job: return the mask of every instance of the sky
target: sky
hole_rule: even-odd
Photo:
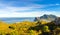
[[[0,17],[39,17],[45,14],[52,14],[60,17],[60,0],[0,0]]]

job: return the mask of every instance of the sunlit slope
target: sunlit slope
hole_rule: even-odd
[[[41,22],[37,21],[33,22],[29,21],[18,22],[9,24],[4,22],[0,21],[0,35],[48,35],[46,34],[50,35],[54,35],[56,32],[57,31],[60,31],[60,27],[58,24],[58,26],[54,24],[56,23],[54,21],[47,23],[49,22],[43,21],[39,21]],[[60,33],[60,32],[57,34],[59,34],[60,35],[59,33]],[[57,29],[58,29],[59,30],[57,30]],[[52,33],[52,31],[53,31],[53,32]],[[53,34],[50,34],[51,33]]]
[[[9,26],[10,25],[4,22],[0,21],[0,30],[4,30],[8,29]]]

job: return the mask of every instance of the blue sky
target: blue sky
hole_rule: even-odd
[[[58,16],[60,16],[60,0],[0,0],[0,17],[39,17],[43,15],[44,14],[52,14]]]

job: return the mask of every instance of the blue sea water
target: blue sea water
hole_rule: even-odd
[[[9,23],[21,22],[24,21],[34,21],[34,17],[24,17],[20,18],[22,17],[18,18],[14,17],[15,18],[0,18],[0,22],[1,21]]]

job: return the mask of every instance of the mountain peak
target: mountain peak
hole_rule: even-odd
[[[51,15],[44,14],[44,15],[38,18],[36,16],[35,20],[39,20],[42,21],[40,20],[50,21],[54,21],[57,17],[57,16],[50,14]]]

